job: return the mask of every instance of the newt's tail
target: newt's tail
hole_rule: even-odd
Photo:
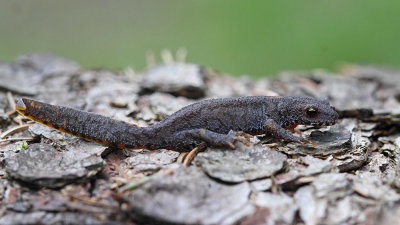
[[[137,127],[122,121],[118,121],[101,115],[83,111],[67,107],[52,105],[41,102],[28,99],[20,99],[17,103],[16,110],[21,114],[39,123],[62,132],[85,139],[86,140],[107,145],[114,146],[120,148],[144,148],[145,145],[142,143],[145,138],[143,133],[145,129]]]

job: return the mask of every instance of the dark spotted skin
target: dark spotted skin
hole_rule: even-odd
[[[319,126],[331,125],[336,122],[338,115],[333,107],[326,101],[305,97],[281,97],[251,96],[250,97],[230,98],[204,100],[185,107],[153,126],[143,128],[96,114],[61,106],[57,106],[23,98],[17,102],[17,111],[25,116],[54,129],[92,141],[121,148],[141,148],[154,149],[165,148],[184,151],[191,147],[204,143],[213,146],[223,146],[234,148],[233,143],[239,139],[238,134],[242,132],[250,134],[264,134],[271,135],[288,142],[311,143],[304,139],[293,135],[289,132],[299,124]]]

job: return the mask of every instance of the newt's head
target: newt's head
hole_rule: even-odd
[[[299,125],[325,126],[329,126],[335,124],[338,118],[338,114],[335,109],[335,108],[331,106],[327,100],[321,100],[313,98],[307,97],[283,97],[284,100],[279,103],[279,108],[281,112],[281,122],[282,127],[286,128],[291,129]]]

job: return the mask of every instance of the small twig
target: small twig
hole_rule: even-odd
[[[132,190],[136,188],[142,184],[150,180],[156,173],[155,174],[148,176],[143,177],[138,180],[131,181],[131,182],[125,185],[118,189],[118,192],[124,192],[130,190]]]
[[[170,50],[166,49],[165,49],[161,51],[161,57],[164,63],[167,64],[172,64],[174,61],[173,56]]]
[[[128,183],[127,179],[123,177],[112,177],[111,179],[115,182],[117,182],[121,184],[125,184]]]
[[[269,143],[267,144],[264,145],[270,148],[274,148],[278,146],[278,143]]]
[[[124,69],[124,73],[126,76],[130,76],[131,77],[135,76],[136,73],[135,72],[134,68],[130,67],[128,67]]]
[[[14,100],[13,96],[11,92],[7,92],[7,98],[12,109],[15,109],[16,108],[16,104]]]
[[[99,202],[100,199],[87,198],[78,196],[69,195],[67,196],[73,199],[78,200],[84,203],[85,204],[99,207],[106,208],[115,208],[107,204]]]
[[[26,122],[30,124],[32,123],[33,125],[33,121],[21,115],[16,116],[13,120],[14,121],[20,125],[23,125],[24,124],[23,120],[29,120]]]
[[[183,164],[183,163],[185,159],[188,154],[187,152],[184,152],[180,154],[177,159],[177,162]]]
[[[20,125],[12,128],[6,131],[1,134],[0,135],[0,139],[3,139],[11,135],[25,130],[29,128],[28,127],[32,125],[33,124],[22,124],[24,125]]]
[[[187,50],[185,48],[181,47],[182,48],[178,48],[176,54],[176,61],[179,62],[184,63],[186,60],[187,54]]]
[[[74,211],[79,211],[85,213],[96,213],[94,214],[101,213],[106,213],[103,211],[108,210],[114,210],[117,208],[113,206],[104,206],[86,204],[86,202],[82,201],[74,201],[67,204],[69,210]],[[91,206],[93,207],[88,207]]]
[[[308,184],[313,182],[316,178],[314,177],[310,177],[311,176],[307,177],[301,177],[296,180],[295,184],[298,185]]]
[[[36,139],[33,137],[18,137],[16,138],[9,138],[0,140],[0,143],[11,141],[32,141]]]
[[[15,108],[16,110],[16,105],[12,94],[11,92],[7,92],[7,95],[6,93],[8,101],[11,108],[11,110],[5,113],[9,116],[15,113],[16,112]]]
[[[182,164],[186,166],[189,166],[193,160],[196,156],[198,152],[206,147],[206,145],[207,144],[203,143],[201,144],[189,152],[186,157],[185,157],[183,162]]]
[[[273,194],[277,194],[279,193],[278,186],[275,180],[275,177],[273,176],[271,176],[272,185],[271,186],[271,191]]]
[[[146,53],[146,60],[147,66],[148,68],[152,67],[156,65],[156,61],[154,53],[155,52],[149,51],[147,52]]]
[[[5,113],[8,117],[9,116],[17,112],[15,109],[13,110],[8,111]]]

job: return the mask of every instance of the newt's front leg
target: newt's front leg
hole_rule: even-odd
[[[290,131],[286,130],[283,128],[273,120],[272,119],[268,119],[264,125],[264,126],[266,133],[289,142],[297,142],[302,144],[305,143],[315,145],[315,144],[301,137],[299,137],[292,135]]]

